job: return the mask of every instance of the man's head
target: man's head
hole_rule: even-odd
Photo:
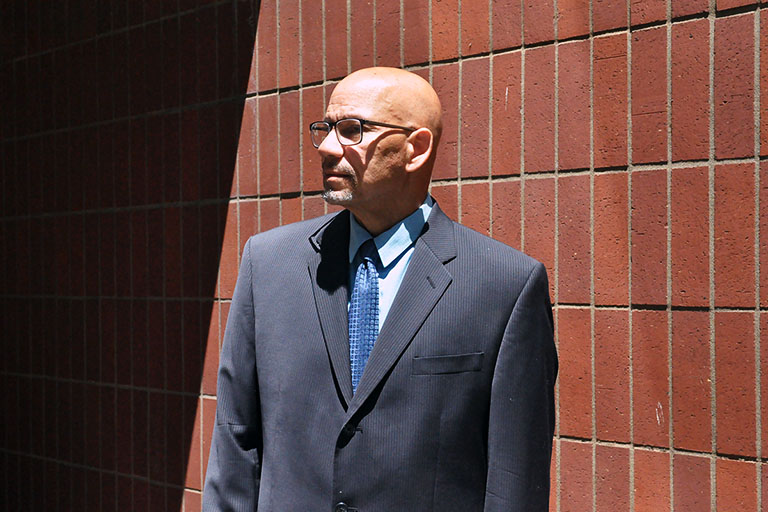
[[[383,231],[416,209],[426,196],[442,127],[441,105],[434,90],[427,81],[410,72],[394,68],[377,67],[359,70],[349,75],[338,84],[332,93],[324,120],[332,125],[344,119],[362,119],[362,124],[351,122],[337,127],[354,131],[359,126],[362,130],[361,140],[344,138],[342,144],[333,129],[318,147],[322,160],[325,199],[330,203],[345,206],[373,234]]]

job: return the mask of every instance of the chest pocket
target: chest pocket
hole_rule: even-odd
[[[415,356],[412,361],[412,375],[430,375],[451,374],[476,371],[481,371],[484,352],[474,352],[473,353],[433,356]]]

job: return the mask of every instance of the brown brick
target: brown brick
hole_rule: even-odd
[[[716,504],[717,510],[737,510],[744,511],[757,509],[757,491],[756,486],[757,466],[751,462],[723,459],[718,459],[716,463]]]
[[[715,303],[718,306],[732,307],[736,306],[751,307],[755,306],[755,294],[754,271],[755,265],[754,234],[755,230],[754,205],[754,166],[750,164],[720,165],[715,170]]]
[[[748,156],[754,154],[754,92],[753,88],[754,72],[754,15],[750,13],[741,15],[718,18],[715,23],[714,74],[715,135],[715,157],[720,158],[735,158]]]
[[[472,0],[461,0],[461,55],[470,55],[488,52],[490,47],[489,20],[489,6],[487,2],[479,2]]]
[[[525,252],[542,262],[549,269],[554,269],[554,236],[555,228],[554,223],[555,215],[554,180],[546,177],[546,179],[534,179],[526,180],[524,184],[524,213],[525,217],[524,230],[524,248]],[[553,295],[553,280],[550,284],[550,295]]]
[[[709,3],[708,0],[672,0],[672,16],[675,18],[688,15],[705,12],[708,10]]]
[[[588,176],[572,176],[564,175],[558,179],[558,220],[559,224],[558,235],[558,302],[563,303],[577,303],[586,304],[590,302],[590,264],[591,252],[589,228],[590,224],[590,181]]]
[[[302,79],[304,83],[314,83],[322,80],[324,71],[322,54],[323,42],[323,4],[314,0],[301,0],[302,18],[301,24],[302,44],[302,57],[301,61],[302,71]]]
[[[593,28],[594,32],[600,32],[613,29],[627,27],[627,0],[594,0],[592,7]]]
[[[400,40],[401,36],[400,21],[401,17],[400,12],[400,5],[396,2],[376,2],[375,21],[377,55],[375,59],[376,66],[386,66],[399,67],[401,62],[400,55]]]
[[[439,145],[437,149],[438,152],[432,179],[452,178],[458,176],[457,157],[459,112],[458,105],[458,76],[459,68],[456,63],[434,66],[432,84],[441,100],[443,112],[443,123],[444,127]]]
[[[312,196],[308,197],[304,197],[303,212],[303,219],[309,219],[323,215],[325,212],[325,202],[321,197],[317,196]]]
[[[633,26],[664,20],[666,19],[666,4],[665,0],[649,0],[651,1],[635,2],[630,2],[630,24]]]
[[[237,163],[238,175],[237,181],[238,185],[237,192],[239,196],[256,195],[258,191],[257,163],[256,154],[256,139],[257,103],[258,97],[247,98],[244,103],[241,122],[238,149],[238,159]],[[192,140],[187,143],[192,145]],[[197,139],[193,142],[197,143]]]
[[[301,90],[302,98],[302,116],[300,129],[303,163],[303,189],[305,192],[310,191],[317,191],[323,189],[322,180],[322,176],[321,159],[316,149],[312,144],[309,131],[309,124],[314,121],[323,119],[325,114],[323,88],[319,86],[317,87],[304,88]]]
[[[520,197],[520,184],[517,180],[512,182],[502,182],[494,183],[492,187],[492,221],[491,219],[493,237],[502,242],[516,248],[520,248],[520,222],[521,218]]]
[[[672,69],[676,70],[672,75],[672,160],[706,159],[709,152],[709,104],[708,100],[709,82],[709,24],[707,20],[694,20],[689,22],[672,24]]]
[[[627,165],[627,58],[626,35],[618,34],[594,39],[594,60],[593,64],[594,82],[593,100],[594,104],[594,167],[612,167]]]
[[[594,250],[595,300],[597,304],[622,305],[628,303],[628,227],[627,174],[600,174],[595,177],[594,184]]]
[[[636,449],[634,453],[634,502],[635,510],[642,511],[664,512],[670,510],[670,483],[669,478],[670,454],[640,449]]]
[[[431,189],[431,194],[439,204],[442,211],[452,219],[456,220],[459,218],[458,211],[458,187],[454,184],[442,184],[438,186],[433,185]]]
[[[597,445],[596,451],[596,500],[596,512],[614,512],[620,510],[629,510],[630,505],[629,460],[629,452],[628,448]]]
[[[555,20],[553,0],[527,0],[523,2],[523,15],[524,19],[523,34],[524,42],[528,45],[539,42],[550,41],[554,39],[554,20]]]
[[[632,316],[633,344],[632,342],[634,444],[662,447],[669,447],[669,402],[668,398],[670,379],[668,368],[669,356],[667,338],[667,313],[662,311],[633,311]]]
[[[558,11],[557,23],[558,29],[558,38],[561,40],[577,36],[589,34],[589,2],[585,0],[560,0],[557,5]]]
[[[559,308],[557,312],[557,331],[558,353],[560,360],[569,362],[561,366],[558,377],[560,417],[559,430],[560,435],[591,439],[592,433],[592,399],[591,340],[590,311],[585,308]]]
[[[374,66],[375,62],[373,53],[374,43],[374,31],[373,27],[374,13],[373,9],[374,5],[372,1],[364,1],[362,2],[356,2],[355,6],[350,13],[350,59],[352,71],[353,70]]]
[[[300,0],[280,0],[278,25],[279,29],[278,35],[280,50],[278,58],[279,60],[279,84],[282,89],[299,84],[299,34],[300,30],[299,21],[299,4]]]
[[[559,87],[558,106],[558,164],[560,169],[585,169],[589,167],[590,159],[590,47],[589,41],[576,41],[566,44],[561,44],[558,48]]]
[[[768,81],[768,51],[760,50],[760,103],[761,107],[760,124],[760,155],[768,155],[768,113]],[[759,48],[762,49],[768,48],[768,10],[762,9],[760,12],[760,37]]]
[[[266,0],[260,6],[258,20],[256,43],[256,47],[258,52],[258,90],[262,91],[276,88],[277,84],[277,15],[276,0]]]
[[[461,223],[466,226],[487,235],[490,235],[490,200],[489,185],[486,183],[468,183],[461,186],[461,194],[462,208]]]
[[[765,368],[768,363],[768,313],[762,312],[759,315],[760,329],[759,339],[760,347],[760,359],[759,363],[761,368]],[[765,453],[768,446],[768,401],[761,399],[761,431],[762,453]],[[760,380],[759,384],[760,388],[761,397],[768,396],[768,376],[765,372],[761,372]]]
[[[632,96],[632,159],[634,163],[662,162],[667,160],[667,100],[666,93],[667,83],[666,70],[667,66],[666,59],[659,57],[666,53],[667,27],[656,27],[651,29],[635,32],[632,36],[632,82],[631,86]],[[642,3],[646,6],[655,5],[652,3]]]
[[[327,0],[325,3],[325,33],[326,79],[335,79],[343,77],[347,74],[347,64],[348,60],[346,30],[338,28],[347,27],[347,17],[348,13],[346,0]],[[309,55],[319,55],[319,51],[315,50]]]
[[[301,197],[292,197],[290,198],[283,198],[280,200],[281,212],[281,220],[280,224],[284,225],[296,222],[302,220],[302,201]]]
[[[715,316],[717,419],[717,447],[718,453],[747,456],[756,455],[755,436],[756,413],[755,408],[755,366],[754,315],[750,313],[726,312],[718,312]]]
[[[631,214],[632,236],[632,304],[651,304],[662,305],[666,303],[667,275],[667,258],[666,241],[667,219],[666,199],[667,195],[667,173],[663,170],[637,172],[632,174],[632,210]]]
[[[672,295],[671,300],[673,305],[692,306],[707,306],[709,302],[709,230],[708,168],[676,169],[672,170],[671,189],[671,223]]]
[[[521,2],[513,0],[492,0],[492,17],[493,39],[493,49],[499,49],[514,48],[520,46],[522,42],[522,30],[521,21],[522,11]]]
[[[629,344],[628,315],[627,311],[597,310],[595,314],[595,410],[598,439],[608,441],[629,442],[630,397],[629,392]]]
[[[461,177],[488,176],[488,153],[487,148],[490,134],[488,129],[490,124],[488,119],[489,89],[489,58],[483,58],[465,61],[462,67],[462,91],[461,124],[462,129],[461,144]]]
[[[259,186],[259,193],[262,195],[275,194],[279,192],[279,177],[278,172],[279,156],[278,133],[275,124],[278,114],[277,95],[259,97],[259,123],[262,128],[258,130]]]
[[[554,170],[554,76],[555,72],[554,63],[554,46],[542,46],[526,51],[525,56],[525,90],[524,119],[525,129],[524,152],[525,168],[526,172],[549,171]]]
[[[709,346],[710,334],[708,313],[699,311],[674,311],[672,321],[672,393],[674,436],[674,446],[679,449],[702,451],[709,451],[711,444],[710,381],[710,353]]]
[[[458,55],[459,51],[458,44],[458,32],[459,20],[458,15],[459,0],[432,0],[432,56],[433,60],[437,61],[454,58]]]
[[[261,199],[259,203],[260,232],[264,232],[279,226],[280,224],[280,202],[276,199]]]
[[[561,481],[560,496],[561,512],[581,512],[592,509],[592,476],[593,472],[592,459],[593,446],[589,444],[565,440],[560,441]],[[554,501],[554,488],[551,492],[550,502]]]
[[[299,140],[301,135],[299,123],[300,119],[299,108],[299,91],[288,91],[279,96],[280,123],[279,136],[280,193],[299,192],[301,189],[301,178]],[[262,126],[262,130],[273,129],[277,127]]]
[[[430,0],[412,0],[403,4],[403,18],[404,28],[403,32],[404,56],[404,65],[410,65],[427,62],[429,58],[429,6]]]
[[[716,0],[716,8],[718,11],[723,10],[735,8],[748,5],[752,5],[757,4],[759,0]]]
[[[493,101],[492,114],[493,118],[492,173],[496,175],[507,175],[520,174],[521,125],[520,111],[521,107],[521,86],[520,52],[513,52],[504,54],[493,56]]]
[[[763,161],[760,165],[759,178],[760,188],[759,193],[760,215],[758,220],[760,229],[759,234],[759,240],[760,244],[759,251],[759,263],[761,269],[768,269],[768,161]],[[768,272],[761,271],[759,287],[760,291],[760,302],[763,307],[768,306]]]
[[[674,510],[705,511],[710,510],[710,462],[708,458],[677,453],[673,456],[674,499]]]

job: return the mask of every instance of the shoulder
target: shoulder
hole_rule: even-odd
[[[527,280],[534,270],[545,271],[542,263],[517,249],[453,221],[458,260],[463,260],[471,266],[475,266],[486,272],[496,270],[520,279]]]
[[[274,228],[251,236],[246,243],[246,248],[252,255],[256,253],[261,257],[272,255],[280,257],[299,254],[311,249],[310,238],[327,225],[341,213],[335,212],[326,215]]]

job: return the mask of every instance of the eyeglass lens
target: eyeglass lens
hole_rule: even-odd
[[[362,125],[358,119],[343,119],[335,123],[335,130],[339,141],[341,145],[351,145],[359,143],[362,137]],[[325,138],[329,135],[331,128],[330,124],[326,122],[317,122],[312,124],[310,128],[311,134],[312,142],[315,147],[319,147]]]

